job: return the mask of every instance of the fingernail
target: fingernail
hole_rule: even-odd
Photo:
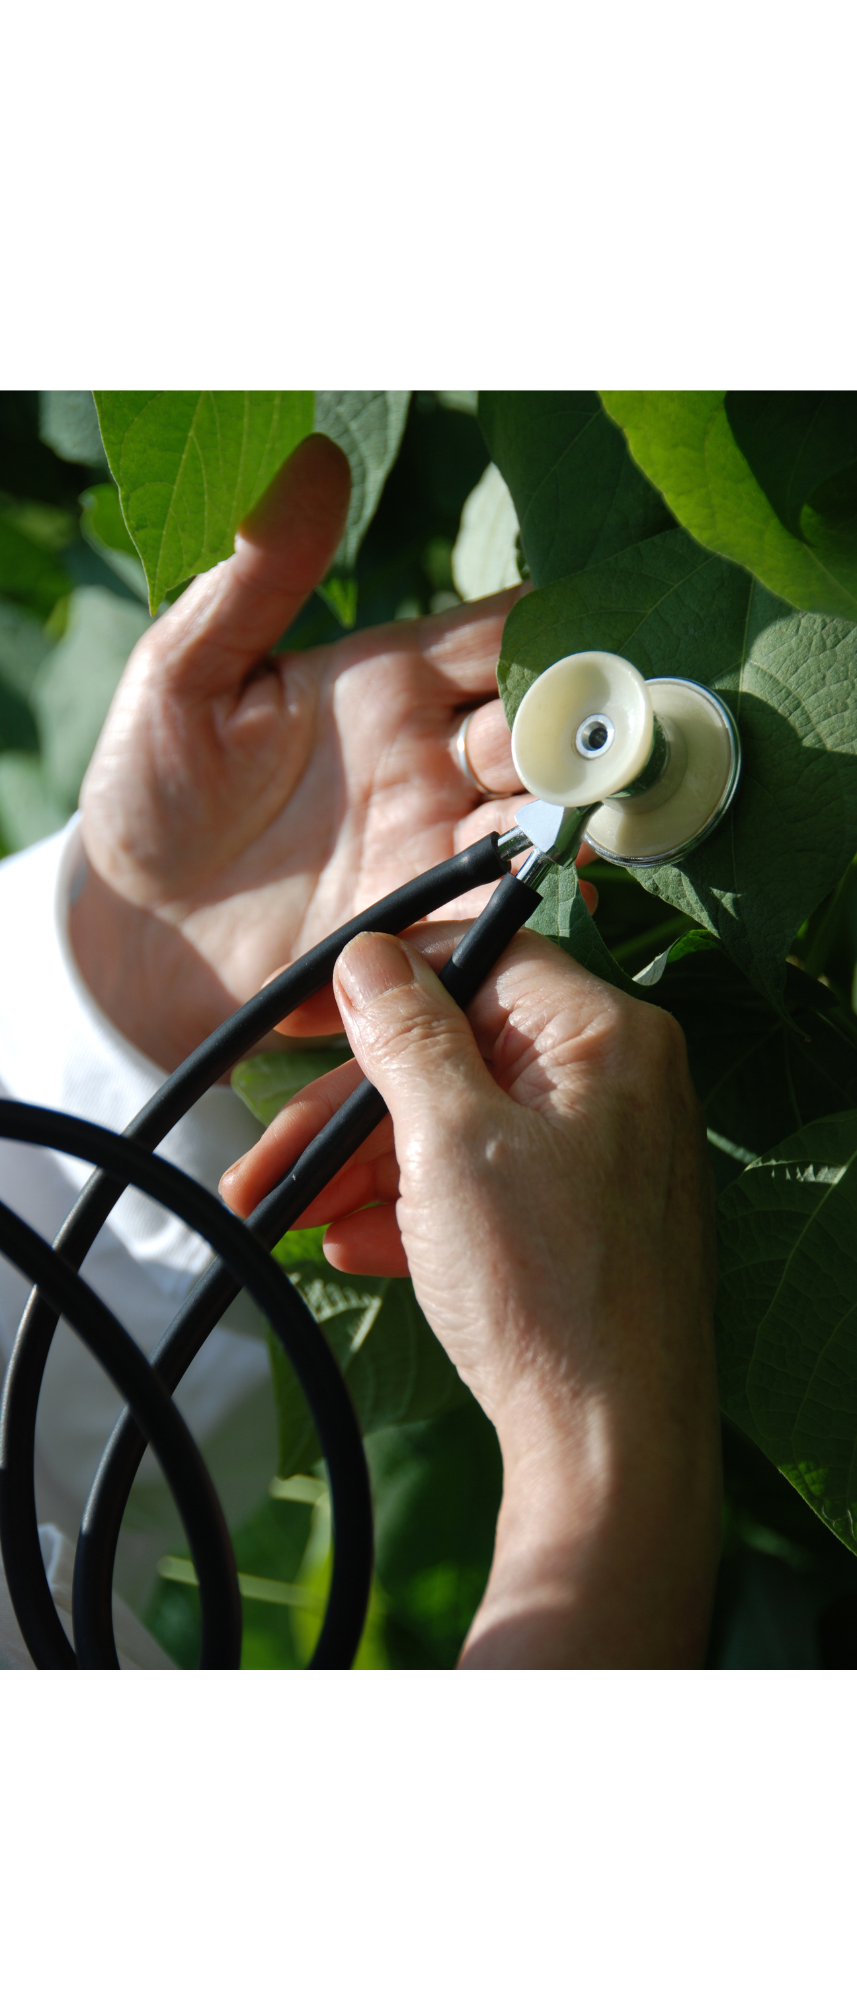
[[[380,933],[364,933],[346,946],[337,963],[336,974],[346,996],[357,1010],[361,1011],[382,994],[414,983],[415,975],[410,959],[396,939]]]

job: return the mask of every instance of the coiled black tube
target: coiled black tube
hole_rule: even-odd
[[[170,1163],[151,1156],[129,1139],[63,1113],[7,1101],[0,1103],[0,1136],[64,1151],[91,1162],[124,1186],[131,1184],[165,1206],[212,1245],[230,1271],[238,1289],[245,1285],[282,1343],[309,1403],[329,1469],[334,1535],[333,1577],[325,1618],[312,1667],[349,1665],[360,1639],[372,1572],[372,1519],[368,1475],[359,1430],[344,1380],[311,1315],[287,1278],[243,1224],[212,1195]],[[33,1271],[60,1314],[70,1303],[72,1321],[134,1407],[163,1464],[189,1535],[203,1594],[203,1631],[218,1636],[219,1656],[203,1658],[204,1665],[236,1666],[234,1619],[231,1640],[213,1598],[234,1595],[240,1657],[240,1612],[232,1555],[224,1565],[223,1546],[229,1538],[204,1466],[184,1424],[139,1348],[91,1291],[29,1227],[0,1205],[0,1245],[23,1269]],[[16,1434],[13,1403],[0,1418],[0,1520],[8,1529],[8,1478],[14,1474],[20,1482],[24,1440]],[[15,1604],[11,1571],[22,1554],[17,1536],[2,1544],[7,1580]],[[73,1603],[76,1641],[79,1613],[77,1585]],[[27,1468],[32,1494],[33,1458]],[[38,1570],[44,1570],[37,1538]]]
[[[156,1454],[176,1500],[200,1579],[202,1610],[201,1666],[233,1668],[240,1664],[242,1622],[240,1600],[232,1548],[215,1489],[194,1440],[170,1398],[131,1337],[95,1293],[34,1230],[4,1204],[0,1202],[0,1249],[66,1318],[128,1401],[141,1432]]]
[[[497,834],[493,834],[403,886],[354,918],[280,974],[224,1023],[179,1066],[130,1124],[125,1135],[152,1151],[192,1105],[281,1019],[328,982],[341,949],[366,928],[396,933],[469,889],[495,881],[508,872],[509,864],[499,851]],[[6,1377],[0,1431],[0,1536],[9,1590],[23,1637],[38,1667],[72,1668],[76,1661],[54,1606],[40,1553],[32,1470],[39,1396],[58,1314],[38,1290],[28,1300]],[[84,1187],[53,1244],[69,1267],[78,1270],[126,1184],[99,1172]],[[10,1456],[5,1464],[2,1457],[4,1436]]]
[[[364,929],[399,930],[468,888],[502,877],[508,868],[493,835],[362,913],[276,979],[218,1030],[177,1070],[128,1128],[125,1138],[151,1148],[202,1093],[276,1022],[327,982],[342,946]],[[59,1309],[43,1288],[28,1303],[7,1376],[0,1433],[0,1537],[10,1592],[24,1637],[38,1665],[69,1668],[77,1664],[53,1606],[39,1550],[33,1480],[33,1453],[38,1396]],[[112,1631],[112,1573],[122,1513],[146,1440],[129,1409],[119,1421],[102,1462],[84,1517],[75,1567],[75,1632],[82,1666],[118,1666]],[[255,1237],[270,1247],[384,1115],[383,1101],[364,1083],[249,1221]],[[164,1389],[171,1391],[243,1282],[232,1257],[224,1257],[201,1280],[151,1360]],[[515,931],[537,905],[539,896],[508,878],[458,948],[443,977],[464,1005]],[[53,1246],[69,1270],[81,1262],[123,1187],[139,1176],[120,1172],[97,1173],[84,1190]],[[349,1664],[362,1624],[366,1596],[358,1625],[349,1611],[345,1569],[335,1561],[328,1615],[312,1665]],[[339,1626],[348,1631],[351,1650],[344,1659],[336,1649]],[[325,1419],[311,1403],[324,1450]],[[217,1248],[210,1231],[199,1230]]]
[[[87,1663],[103,1667],[115,1664],[111,1611],[113,1573],[123,1513],[146,1443],[129,1409],[118,1419],[93,1483],[83,1518],[75,1568],[75,1588],[79,1593],[83,1630],[101,1635],[100,1650],[88,1654]],[[248,1227],[269,1250],[294,1223],[386,1114],[386,1105],[377,1090],[365,1079],[340,1107],[286,1175],[251,1214]],[[508,943],[539,904],[539,895],[510,875],[500,883],[486,909],[465,934],[440,975],[443,984],[462,1008],[467,1005]],[[152,1356],[152,1365],[172,1392],[209,1334],[240,1289],[222,1260],[204,1272]]]

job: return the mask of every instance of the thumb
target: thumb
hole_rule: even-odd
[[[325,435],[312,434],[302,441],[281,468],[237,533],[234,555],[191,585],[153,629],[153,643],[172,681],[205,696],[234,687],[283,634],[308,596],[326,574],[344,530],[349,505],[350,469],[344,453]]]
[[[423,957],[414,948],[386,934],[364,933],[349,943],[337,961],[334,973],[334,992],[351,1046],[364,1072],[384,1098],[398,1132],[430,1109],[434,1121],[454,1103],[458,1119],[468,1099],[474,1106],[494,1089],[465,1015],[452,1000]]]

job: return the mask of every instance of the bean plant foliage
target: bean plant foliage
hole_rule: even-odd
[[[524,692],[556,657],[592,646],[624,654],[647,679],[669,674],[705,683],[732,709],[745,764],[735,805],[716,835],[679,865],[631,872],[593,863],[600,909],[589,917],[573,866],[554,872],[532,924],[604,979],[673,1013],[682,1026],[708,1129],[719,1217],[718,1343],[727,1481],[724,1551],[711,1665],[842,1664],[840,1604],[857,1605],[857,1252],[857,1022],[857,395],[817,393],[288,392],[57,392],[2,399],[0,501],[0,832],[9,850],[60,826],[72,807],[104,711],[133,642],[191,577],[230,554],[237,526],[298,441],[319,428],[345,449],[353,472],[349,521],[331,573],[280,644],[313,646],[349,626],[439,609],[526,576],[533,584],[506,621],[497,679],[510,724]],[[319,1231],[290,1234],[277,1253],[338,1354],[367,1440],[378,1511],[378,1576],[365,1664],[450,1665],[486,1575],[500,1483],[495,1439],[432,1335],[407,1280],[342,1279],[325,1264]],[[348,1052],[333,1046],[288,1048],[240,1064],[233,1085],[262,1124],[305,1082]],[[320,1451],[288,1364],[272,1349],[281,1482],[316,1493]],[[295,1590],[322,1590],[326,1553],[313,1529],[273,1544],[256,1522],[247,1545],[251,1565],[287,1563]],[[297,1611],[285,1653],[257,1626],[247,1664],[298,1664]]]

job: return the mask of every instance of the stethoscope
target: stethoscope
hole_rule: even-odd
[[[177,1121],[277,1023],[328,983],[344,945],[365,929],[397,934],[473,888],[498,884],[439,976],[460,1007],[467,1006],[511,939],[539,906],[541,886],[554,866],[574,860],[583,839],[605,860],[645,869],[680,860],[714,832],[733,800],[742,767],[738,731],[725,705],[704,686],[674,678],[648,680],[618,655],[592,650],[557,660],[535,679],[519,704],[512,732],[512,756],[523,789],[533,796],[505,835],[491,834],[363,911],[281,973],[218,1028],[166,1081],[121,1135],[81,1119],[33,1105],[0,1102],[0,1137],[70,1154],[95,1168],[51,1247],[8,1207],[0,1203],[0,1251],[34,1284],[9,1361],[0,1413],[0,1544],[11,1601],[37,1668],[119,1668],[112,1621],[113,1570],[124,1509],[146,1446],[151,1444],[178,1507],[201,1588],[201,1667],[238,1668],[241,1648],[241,1609],[236,1567],[226,1521],[204,1460],[171,1397],[194,1357],[237,1293],[245,1286],[282,1344],[306,1396],[327,1465],[332,1505],[333,1569],[323,1626],[310,1665],[315,1669],[350,1667],[363,1630],[373,1567],[372,1509],[363,1445],[344,1379],[307,1306],[269,1252],[387,1113],[382,1096],[365,1079],[244,1223],[205,1189],[153,1152]],[[62,1315],[109,1375],[126,1404],[101,1459],[82,1519],[74,1563],[71,1645],[52,1600],[38,1534],[33,1456],[39,1395],[54,1331]],[[159,1202],[207,1241],[216,1254],[149,1359],[80,1275],[79,1268],[123,1190],[130,1185]]]

